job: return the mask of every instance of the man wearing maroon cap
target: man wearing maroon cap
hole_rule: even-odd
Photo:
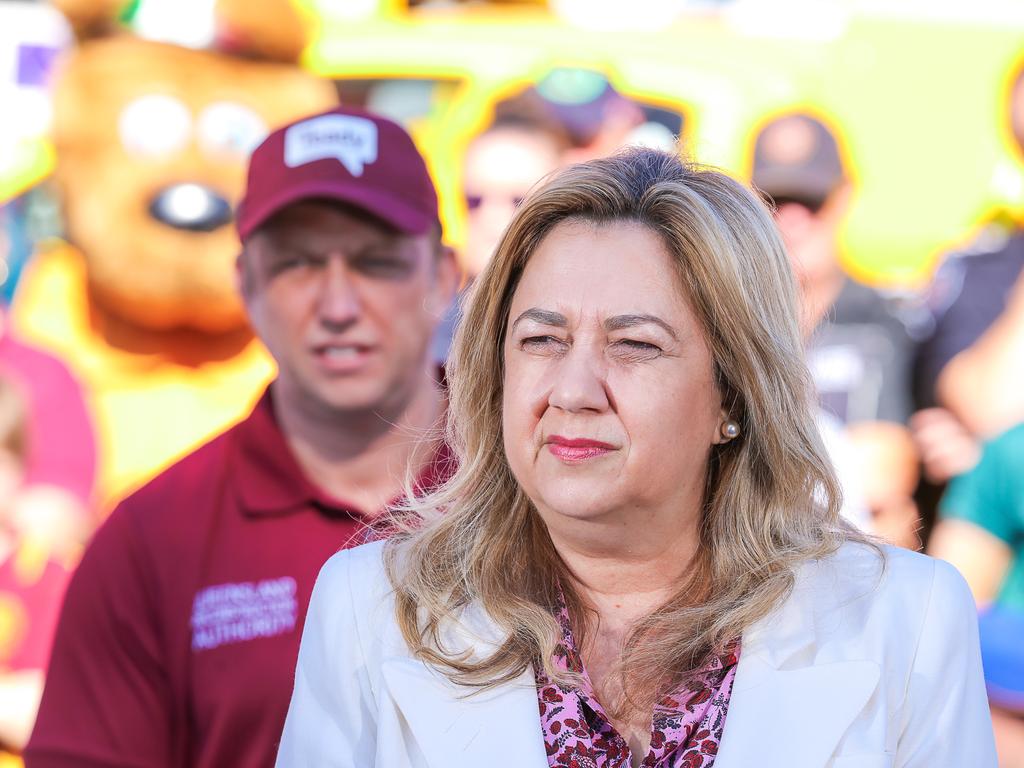
[[[418,468],[421,487],[437,483],[447,472],[448,453],[415,438],[439,422],[445,403],[428,351],[435,325],[454,294],[458,274],[452,252],[441,244],[435,192],[425,165],[410,138],[397,124],[363,112],[337,110],[278,129],[254,152],[237,224],[243,248],[238,264],[241,288],[253,326],[277,361],[280,373],[249,418],[195,452],[123,502],[97,534],[70,586],[58,631],[38,721],[25,756],[29,768],[108,766],[271,766],[288,704],[307,601],[320,566],[337,549],[362,542],[377,513],[401,492],[407,467]]]

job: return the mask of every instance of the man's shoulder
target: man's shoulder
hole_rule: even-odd
[[[910,338],[909,326],[911,322],[906,307],[907,302],[906,297],[892,291],[884,291],[874,286],[859,281],[852,277],[848,277],[833,305],[828,318],[831,323],[842,326],[847,325],[862,327],[868,325],[880,328],[890,337]]]
[[[210,516],[224,505],[218,501],[218,494],[223,493],[231,476],[232,462],[236,449],[240,424],[232,427],[179,459],[122,500],[107,521],[105,527],[130,528],[135,536],[169,545],[182,537],[191,538]]]
[[[941,304],[951,304],[965,295],[969,298],[992,287],[1005,288],[1009,286],[1024,267],[1024,230],[1009,231],[987,227],[974,241],[964,248],[947,253],[941,259],[929,290],[931,302],[937,301]]]
[[[237,424],[175,461],[124,499],[119,505],[134,510],[161,507],[167,499],[188,496],[203,488],[210,490],[209,484],[218,480],[228,473],[231,459],[236,445],[240,424]]]

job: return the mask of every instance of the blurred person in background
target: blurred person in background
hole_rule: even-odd
[[[562,154],[562,164],[571,164],[609,155],[627,146],[646,146],[675,152],[677,138],[682,134],[683,116],[668,110],[635,101],[617,90],[603,73],[585,68],[559,67],[551,70],[531,89],[550,120],[558,124],[570,142]]]
[[[983,665],[990,701],[1001,768],[1021,768],[1024,764],[1024,588],[1024,423],[985,444],[980,460],[972,470],[951,480],[940,505],[940,518],[929,543],[929,553],[955,565],[966,578],[981,611],[979,622]]]
[[[914,416],[913,425],[929,477],[940,484],[971,468],[981,456],[980,441],[996,436],[1024,419],[1024,390],[1019,386],[1024,328],[1024,228],[992,225],[984,227],[968,248],[944,256],[927,293],[928,324],[926,336],[920,344],[915,374],[917,397],[924,409]],[[1007,121],[1018,160],[1024,159],[1024,62],[1011,77],[1006,108]]]
[[[944,368],[938,382],[937,394],[944,405],[955,414],[970,433],[983,438],[998,434],[1024,420],[1024,387],[1019,385],[1024,378],[1024,273],[1021,273],[1006,291],[1004,285],[992,298],[1002,311],[975,341],[952,358]]]
[[[853,279],[842,267],[839,240],[841,227],[850,209],[853,187],[835,135],[822,121],[809,114],[793,113],[774,118],[761,128],[754,142],[752,183],[773,202],[775,216],[801,289],[808,362],[825,416],[819,420],[826,434],[836,431],[828,425],[839,422],[843,434],[831,441],[848,442],[847,460],[832,452],[840,474],[851,478],[844,490],[861,496],[870,514],[868,528],[896,544],[918,548],[918,513],[912,497],[918,480],[918,456],[907,425],[912,409],[911,398],[912,340],[905,326],[878,291]]]
[[[985,227],[970,248],[944,257],[927,293],[930,327],[917,364],[917,395],[929,407],[915,415],[913,425],[929,477],[938,485],[949,481],[939,505],[938,520],[928,546],[929,553],[952,563],[964,574],[979,606],[982,655],[1001,768],[1024,767],[1024,584],[1024,424],[1024,388],[1020,387],[1024,364],[1024,228],[1008,229],[992,225]],[[1008,107],[1009,124],[1018,152],[1024,151],[1024,68],[1011,78]]]
[[[13,381],[25,399],[28,440],[25,460],[26,482],[33,485],[46,485],[69,495],[69,507],[77,507],[82,515],[90,520],[96,472],[96,440],[91,419],[81,387],[65,365],[54,356],[22,341],[10,329],[6,313],[0,310],[0,373]]]
[[[413,487],[430,488],[451,469],[445,445],[416,440],[439,421],[447,406],[429,354],[430,337],[458,282],[454,254],[442,244],[436,194],[423,159],[405,130],[388,120],[354,110],[339,109],[290,124],[272,133],[251,156],[246,193],[235,219],[243,247],[237,263],[242,295],[252,326],[278,363],[279,374],[247,419],[181,461],[120,504],[96,535],[73,578],[61,617],[39,717],[26,753],[27,768],[130,765],[134,768],[271,766],[288,704],[300,634],[315,575],[330,554],[379,533],[372,527],[381,510],[403,492],[407,470],[418,474]]]
[[[532,187],[546,175],[560,166],[562,155],[568,145],[567,139],[556,123],[525,111],[517,111],[509,101],[498,106],[494,119],[488,127],[470,142],[463,160],[462,176],[467,215],[465,248],[462,262],[471,278],[477,276],[489,260],[505,228],[518,206]]]
[[[560,166],[563,153],[570,144],[565,129],[546,114],[544,105],[534,91],[528,90],[496,104],[491,123],[468,144],[464,157],[462,169],[463,189],[466,208],[466,238],[460,261],[468,284],[484,269],[513,213],[531,188],[546,175]],[[439,327],[433,343],[433,357],[440,365],[445,361],[458,322],[460,295],[452,305]]]
[[[43,688],[43,679],[63,595],[86,534],[85,513],[73,496],[54,486],[31,485],[29,469],[32,439],[29,407],[15,379],[0,373],[0,753],[18,754],[28,740]]]

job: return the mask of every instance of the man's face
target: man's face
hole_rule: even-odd
[[[852,189],[848,183],[844,183],[831,192],[826,199],[810,205],[802,201],[784,198],[776,198],[775,220],[790,257],[791,263],[802,289],[813,291],[842,273],[839,250],[840,229],[850,206]]]
[[[450,250],[441,248],[431,234],[415,236],[399,233],[365,214],[326,202],[304,200],[281,211],[249,239],[240,261],[243,293],[252,325],[279,365],[278,390],[282,398],[301,398],[300,407],[321,406],[332,412],[376,411],[384,415],[401,410],[430,379],[429,345],[435,326],[454,293],[456,270]]]
[[[517,207],[540,179],[559,165],[559,154],[555,141],[543,134],[512,127],[491,130],[476,138],[467,149],[464,168],[464,190],[467,207],[467,234],[465,254],[465,267],[471,275],[478,275],[490,259],[505,228],[513,216]]]

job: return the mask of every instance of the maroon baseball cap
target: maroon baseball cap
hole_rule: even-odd
[[[424,234],[439,221],[436,191],[424,160],[407,132],[395,122],[367,112],[345,107],[307,117],[275,130],[257,147],[250,158],[246,192],[237,210],[236,223],[240,239],[244,241],[260,226],[281,209],[300,200],[315,198],[337,200],[364,210],[400,231],[410,234]]]

